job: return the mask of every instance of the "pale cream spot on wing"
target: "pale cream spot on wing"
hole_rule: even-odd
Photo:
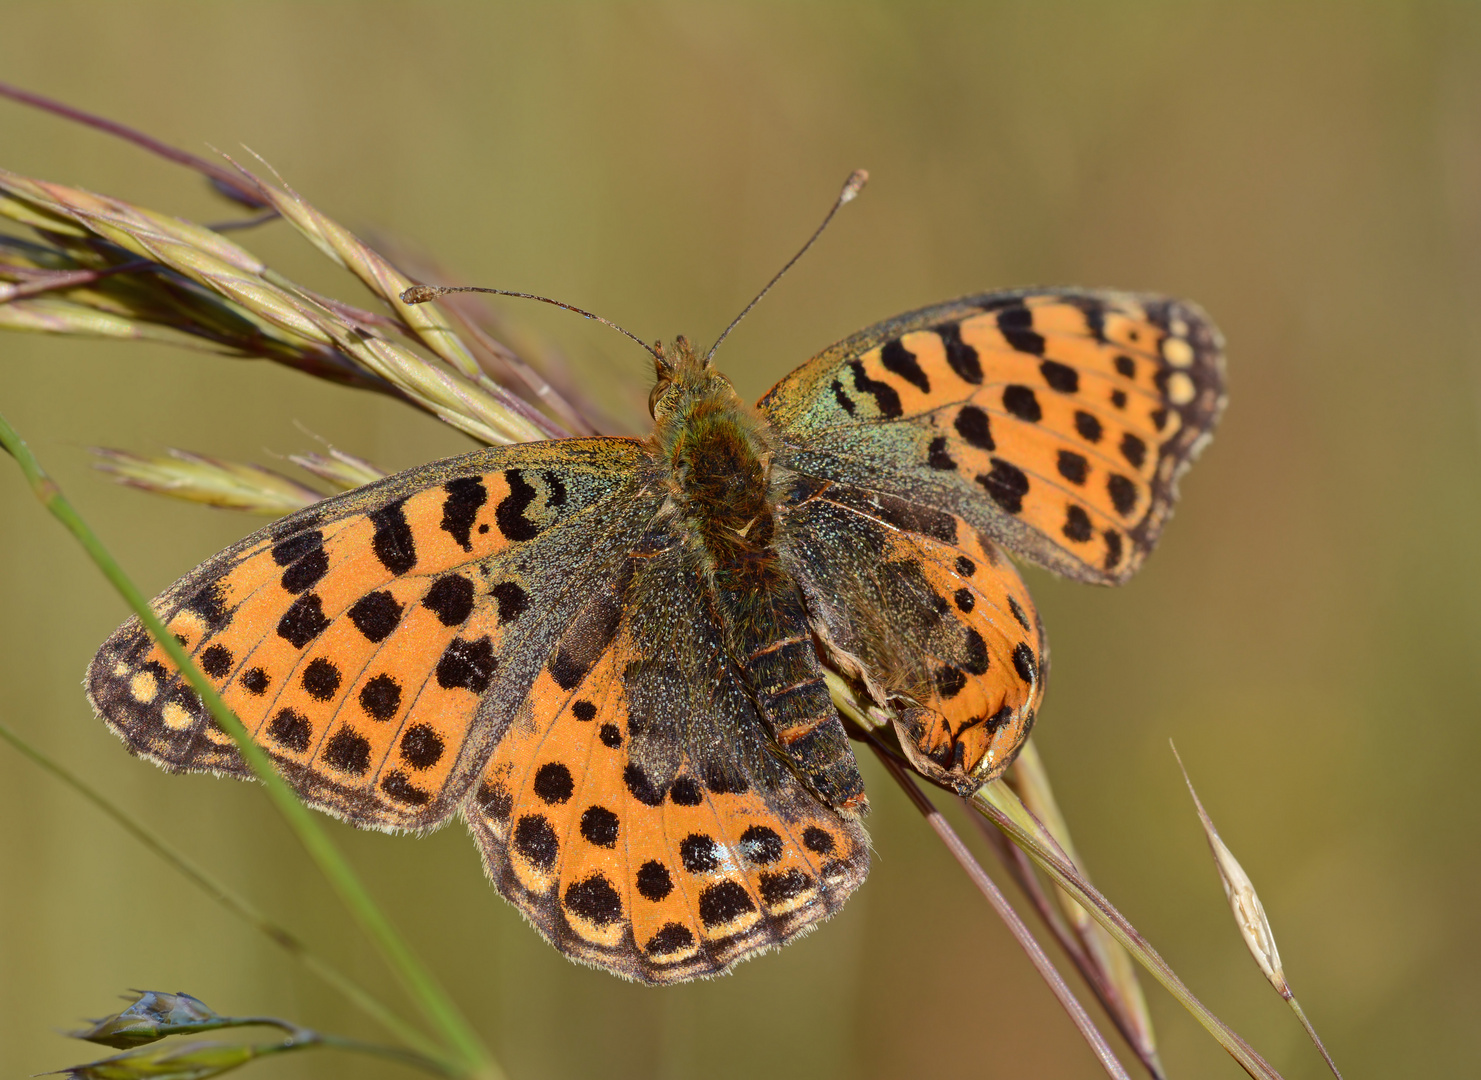
[[[192,724],[193,718],[189,711],[177,703],[172,702],[165,705],[161,711],[162,719],[166,726],[177,731],[186,729]]]
[[[173,632],[185,635],[189,640],[203,634],[207,630],[207,626],[201,616],[192,611],[185,610],[178,613],[171,622],[170,628]]]
[[[815,901],[818,895],[818,890],[815,886],[802,891],[796,896],[780,903],[768,906],[768,911],[773,915],[783,915],[806,906]]]
[[[1189,404],[1196,395],[1196,388],[1194,382],[1187,374],[1180,372],[1172,372],[1167,381],[1167,396],[1169,401],[1175,405],[1181,406]]]
[[[1184,368],[1188,367],[1193,363],[1194,355],[1193,349],[1187,341],[1180,337],[1170,337],[1163,342],[1162,349],[1164,357],[1168,363],[1175,367]]]
[[[156,677],[150,672],[142,671],[135,674],[130,682],[130,691],[135,700],[141,703],[147,704],[153,701],[158,691],[158,683]]]

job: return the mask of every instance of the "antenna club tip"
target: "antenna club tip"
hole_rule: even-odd
[[[858,169],[851,173],[844,186],[839,199],[839,205],[852,201],[862,190],[869,180],[869,172],[864,169]]]
[[[440,294],[440,290],[434,287],[421,285],[409,287],[402,292],[399,297],[402,302],[409,305],[424,303],[433,299]]]

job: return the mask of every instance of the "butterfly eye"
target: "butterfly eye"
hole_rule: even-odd
[[[667,390],[670,385],[670,381],[666,379],[660,379],[654,386],[650,394],[648,404],[648,409],[650,416],[656,418],[655,414],[656,404],[663,393]]]

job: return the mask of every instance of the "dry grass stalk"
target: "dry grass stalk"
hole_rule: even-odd
[[[1285,976],[1268,917],[1250,878],[1222,839],[1200,800],[1177,750],[1173,745],[1173,751],[1194,804],[1237,927],[1248,950],[1273,988],[1288,1003],[1334,1075],[1341,1079],[1341,1075],[1319,1036],[1296,999]]]
[[[147,457],[123,450],[98,447],[92,449],[96,467],[126,485],[155,493],[222,508],[234,509],[276,517],[311,504],[323,498],[323,494],[277,472],[255,464],[239,463],[173,448],[164,456]]]

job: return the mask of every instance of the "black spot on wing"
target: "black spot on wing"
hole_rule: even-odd
[[[1042,356],[1045,348],[1045,339],[1033,329],[1033,314],[1026,306],[1016,305],[999,310],[997,317],[998,329],[1010,346],[1018,351]]]
[[[507,469],[504,475],[510,489],[509,494],[501,500],[496,510],[496,523],[504,536],[513,541],[528,541],[537,536],[541,530],[541,525],[525,516],[537,493],[535,487],[527,482],[520,469]]]
[[[874,398],[877,410],[885,419],[894,419],[903,415],[903,410],[898,393],[887,383],[872,379],[867,373],[862,362],[854,359],[848,366],[852,374],[855,387],[858,392],[870,394]]]
[[[602,806],[592,805],[583,812],[580,822],[580,832],[584,839],[596,846],[614,849],[620,833],[620,820],[617,814]]]
[[[701,921],[708,927],[721,926],[755,910],[755,904],[742,885],[734,881],[725,881],[707,887],[700,893],[699,910]]]
[[[410,783],[408,778],[401,770],[392,770],[383,777],[380,783],[381,790],[395,801],[412,806],[424,806],[431,800],[430,793]]]
[[[1103,429],[1099,420],[1093,415],[1084,411],[1076,411],[1074,419],[1076,429],[1082,438],[1093,444],[1099,442],[1102,437]]]
[[[931,441],[928,447],[928,463],[931,468],[939,470],[953,470],[958,466],[947,450],[947,440],[945,436],[938,436]]]
[[[564,895],[564,905],[569,912],[598,926],[606,926],[620,921],[623,915],[621,897],[608,880],[599,873],[594,873],[587,878],[568,886]]]
[[[260,667],[254,667],[243,674],[241,681],[242,685],[251,693],[256,696],[264,694],[268,688],[271,681],[265,670]]]
[[[774,906],[792,899],[805,891],[812,883],[810,878],[800,870],[794,868],[781,872],[763,872],[759,877],[759,888],[763,901],[769,906]]]
[[[936,671],[934,679],[937,691],[944,700],[952,700],[966,685],[967,680],[964,672],[952,665],[944,665]]]
[[[1136,366],[1134,361],[1130,357],[1123,355],[1118,355],[1114,361],[1114,365],[1117,372],[1124,377],[1131,379],[1135,377],[1136,371]]]
[[[649,941],[644,947],[645,952],[652,956],[663,956],[689,949],[694,943],[694,936],[688,928],[677,922],[671,922],[664,925]]]
[[[664,788],[655,784],[643,769],[635,763],[629,763],[625,768],[623,776],[624,782],[631,795],[646,806],[655,807],[662,805],[666,792]]]
[[[496,783],[481,782],[475,796],[479,809],[489,818],[501,821],[507,821],[512,811],[513,799],[507,789],[502,784]]]
[[[720,853],[717,843],[710,837],[703,834],[690,834],[679,843],[681,861],[686,871],[695,874],[712,872],[720,866]]]
[[[496,665],[491,640],[487,634],[475,640],[456,638],[450,643],[437,663],[436,678],[443,689],[463,688],[480,695],[487,688]]]
[[[1084,456],[1076,452],[1065,450],[1059,450],[1057,458],[1057,467],[1059,472],[1064,478],[1077,485],[1084,485],[1088,474],[1088,462]]]
[[[317,701],[326,702],[333,698],[341,685],[342,677],[340,672],[333,662],[324,657],[317,657],[306,666],[301,677],[301,683],[305,691]]]
[[[303,556],[322,547],[322,532],[318,530],[305,530],[288,535],[274,544],[271,551],[274,562],[281,567],[289,566]]]
[[[277,634],[297,648],[301,649],[331,625],[324,615],[320,597],[313,593],[307,593],[298,597],[278,622]]]
[[[524,589],[513,581],[504,581],[494,586],[491,592],[498,606],[498,619],[501,624],[509,622],[519,617],[526,609],[529,600]]]
[[[780,859],[784,851],[784,843],[779,834],[769,827],[762,825],[752,825],[745,830],[740,838],[739,846],[742,852],[751,864],[761,866],[770,865]]]
[[[968,627],[964,636],[964,657],[961,661],[961,667],[968,673],[975,676],[981,676],[988,671],[991,663],[984,639],[976,629]]]
[[[834,839],[827,831],[816,826],[808,826],[803,833],[803,840],[804,846],[814,853],[826,856],[833,853],[835,846]]]
[[[476,477],[461,477],[448,482],[443,486],[446,493],[440,527],[450,535],[465,552],[472,552],[471,532],[479,510],[488,500],[488,492],[482,480]],[[508,469],[506,476],[517,471]]]
[[[368,772],[370,761],[370,742],[349,728],[342,727],[329,740],[324,749],[323,758],[332,767],[342,772],[359,776]]]
[[[1011,595],[1008,599],[1010,610],[1015,620],[1026,630],[1031,629],[1024,610],[1018,602]]]
[[[649,860],[640,867],[636,875],[636,882],[639,893],[648,900],[659,903],[673,892],[672,878],[667,868],[662,863],[655,860]]]
[[[308,749],[312,735],[312,725],[306,717],[291,708],[284,708],[278,712],[268,726],[268,737],[284,748],[301,753]]]
[[[1072,541],[1079,543],[1087,542],[1092,534],[1092,527],[1090,519],[1086,511],[1078,505],[1070,504],[1067,508],[1066,519],[1062,529],[1063,534]]]
[[[471,580],[456,573],[437,578],[423,599],[423,605],[434,613],[442,624],[449,627],[462,625],[472,613],[474,602],[474,586]]]
[[[1105,311],[1101,302],[1086,297],[1073,302],[1081,311],[1085,319],[1088,330],[1093,338],[1103,344],[1107,341],[1105,334]]]
[[[570,799],[574,791],[574,782],[571,772],[564,764],[557,762],[548,762],[537,769],[533,783],[535,794],[544,802],[549,805],[563,804]]]
[[[1107,491],[1116,510],[1122,517],[1128,517],[1136,507],[1137,499],[1137,492],[1136,485],[1128,478],[1119,474],[1112,474],[1107,480]]]
[[[855,404],[845,391],[841,382],[836,379],[830,384],[838,404],[848,415],[852,416],[856,414],[856,408]]]
[[[1124,459],[1135,468],[1140,469],[1145,461],[1147,448],[1145,442],[1137,436],[1129,432],[1125,432],[1119,448]]]
[[[415,770],[424,770],[437,764],[444,751],[444,743],[440,735],[427,724],[414,724],[406,730],[400,741],[400,751],[402,759]]]
[[[1102,533],[1106,548],[1104,566],[1107,571],[1114,570],[1121,560],[1123,552],[1121,533],[1108,529]]]
[[[233,663],[233,656],[229,649],[219,644],[213,644],[202,652],[197,661],[200,668],[207,675],[218,679],[224,676],[231,670]]]
[[[1031,648],[1025,643],[1021,643],[1014,648],[1013,661],[1015,669],[1022,680],[1029,683],[1037,681],[1037,661]]]
[[[230,621],[230,614],[226,606],[225,590],[219,581],[209,584],[200,589],[185,602],[184,608],[197,614],[213,629],[220,629]]]
[[[358,697],[361,706],[369,717],[375,720],[384,722],[392,718],[398,710],[401,702],[402,692],[400,685],[390,675],[382,673],[369,680],[362,688]]]
[[[281,585],[286,591],[296,594],[304,592],[318,582],[328,571],[328,555],[324,548],[322,532],[318,530],[308,530],[294,535],[275,544],[272,550],[272,556],[277,565],[287,567],[281,578]]]
[[[1009,513],[1018,514],[1022,509],[1022,502],[1029,489],[1029,480],[1022,470],[1009,462],[996,458],[991,458],[992,470],[987,474],[979,474],[976,479],[998,506]]]
[[[413,534],[405,516],[402,504],[399,500],[373,512],[369,516],[374,528],[372,539],[372,549],[383,566],[393,574],[404,575],[415,567],[417,559]]]
[[[371,592],[359,600],[346,612],[352,623],[369,642],[378,643],[384,640],[396,629],[403,611],[403,605],[397,602],[389,591]]]
[[[1044,360],[1040,366],[1040,371],[1046,382],[1053,390],[1065,394],[1072,394],[1077,392],[1079,388],[1079,377],[1075,369],[1062,363],[1052,360]]]
[[[518,820],[513,831],[513,846],[516,852],[533,865],[544,871],[552,869],[559,854],[560,844],[555,830],[543,815],[529,813]]]
[[[478,807],[489,818],[506,822],[512,810],[513,800],[507,789],[502,784],[496,783],[491,784],[485,781],[480,783],[475,796]]]
[[[991,432],[989,417],[985,411],[974,405],[966,405],[958,413],[954,423],[955,430],[968,444],[980,449],[991,451],[997,448]]]
[[[908,350],[898,338],[886,343],[881,350],[881,362],[885,369],[909,382],[924,393],[930,393],[930,381],[920,366],[915,354]]]
[[[1003,392],[1002,399],[1005,410],[1019,419],[1035,423],[1042,419],[1042,409],[1032,388],[1016,384],[1007,386]]]
[[[964,381],[974,385],[980,385],[984,379],[977,350],[962,340],[959,323],[947,323],[933,328],[943,341],[948,364],[957,375]]]

